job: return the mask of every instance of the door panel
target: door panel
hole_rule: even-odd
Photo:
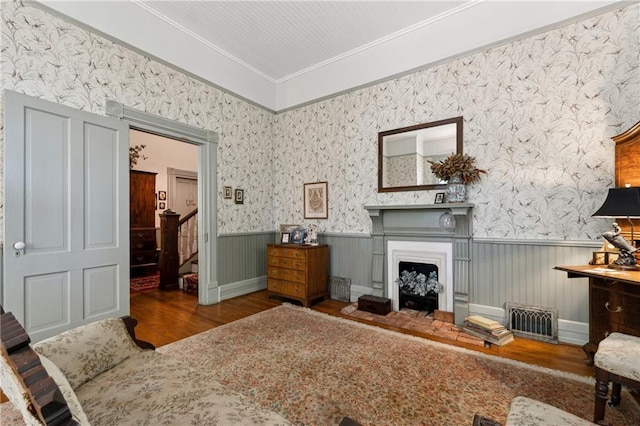
[[[87,269],[84,272],[84,305],[86,310],[85,314],[87,318],[93,318],[105,313],[107,313],[117,309],[119,288],[118,287],[118,265],[109,265],[109,266]]]
[[[24,280],[25,284],[25,313],[24,328],[36,332],[53,327],[63,327],[68,326],[70,322],[69,311],[69,274],[64,272],[43,275],[31,276],[25,276]],[[49,301],[47,309],[42,309],[36,308],[40,299],[45,298]]]
[[[30,241],[29,250],[34,253],[65,251],[69,250],[68,231],[68,223],[65,219],[68,214],[68,178],[64,171],[68,169],[69,118],[34,109],[25,109],[26,124],[24,142],[24,189],[25,205],[24,209],[25,227],[25,238]],[[42,215],[43,208],[47,209],[49,214]]]
[[[89,249],[96,248],[117,247],[117,232],[118,228],[117,217],[118,202],[117,198],[118,183],[116,171],[117,167],[117,131],[89,124],[85,124],[85,157],[83,161],[87,175],[84,186],[85,202],[85,248]]]
[[[76,326],[102,318],[129,314],[128,161],[128,126],[123,122],[7,91],[5,120],[6,186],[4,274],[3,299],[5,310],[10,311],[24,324],[34,342]],[[27,245],[22,251],[13,248],[15,242],[23,242]]]

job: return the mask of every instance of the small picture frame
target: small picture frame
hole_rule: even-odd
[[[167,195],[166,191],[159,191],[158,194],[158,200],[162,201],[166,201],[167,197]]]
[[[230,186],[223,186],[223,198],[226,199],[231,199],[233,198],[233,194],[232,187]]]
[[[234,200],[235,204],[243,204],[244,202],[244,190],[242,189],[235,189],[235,193]]]
[[[324,219],[328,218],[328,183],[326,182],[306,183],[304,185],[304,219]]]
[[[291,234],[291,243],[296,244],[302,244],[304,243],[305,235],[305,230],[301,227],[297,227]]]
[[[283,236],[285,233],[289,234],[289,244],[291,241],[291,235],[294,230],[300,226],[301,225],[293,224],[280,224],[279,227],[279,241],[283,242]]]
[[[289,244],[290,242],[290,233],[289,233],[286,232],[281,234],[281,244]]]
[[[444,203],[445,193],[443,192],[439,192],[435,194],[434,204],[442,204]]]
[[[161,210],[165,210],[166,206],[166,203],[164,202],[159,202],[158,205],[158,209]]]

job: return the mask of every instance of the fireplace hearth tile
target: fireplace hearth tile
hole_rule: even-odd
[[[450,322],[439,320],[434,320],[431,316],[427,316],[425,311],[421,311],[411,310],[404,308],[400,311],[393,311],[385,315],[380,315],[368,312],[357,310],[357,303],[352,303],[341,310],[341,313],[348,316],[366,320],[371,322],[384,324],[403,329],[411,330],[430,335],[433,335],[447,339],[457,341],[476,346],[484,346],[484,340],[463,333],[461,327]]]

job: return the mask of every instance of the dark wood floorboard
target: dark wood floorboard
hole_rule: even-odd
[[[157,346],[161,346],[218,326],[268,309],[281,304],[283,300],[275,298],[268,301],[265,290],[231,299],[209,306],[198,305],[197,298],[180,291],[152,291],[131,294],[131,315],[140,322],[135,332],[139,338],[150,342]],[[435,336],[378,324],[363,320],[358,321],[421,337],[539,366],[586,376],[593,376],[593,369],[585,364],[585,355],[580,346],[561,344],[555,345],[522,338],[518,338],[512,343],[502,347],[495,346],[484,348],[453,341]],[[340,314],[340,310],[349,303],[334,300],[324,300],[313,305],[312,309],[332,315],[357,320]]]

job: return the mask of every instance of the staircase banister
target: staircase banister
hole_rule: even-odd
[[[198,209],[197,208],[192,211],[179,220],[178,225],[179,226],[183,225],[183,224],[196,215],[197,215],[198,211]]]

